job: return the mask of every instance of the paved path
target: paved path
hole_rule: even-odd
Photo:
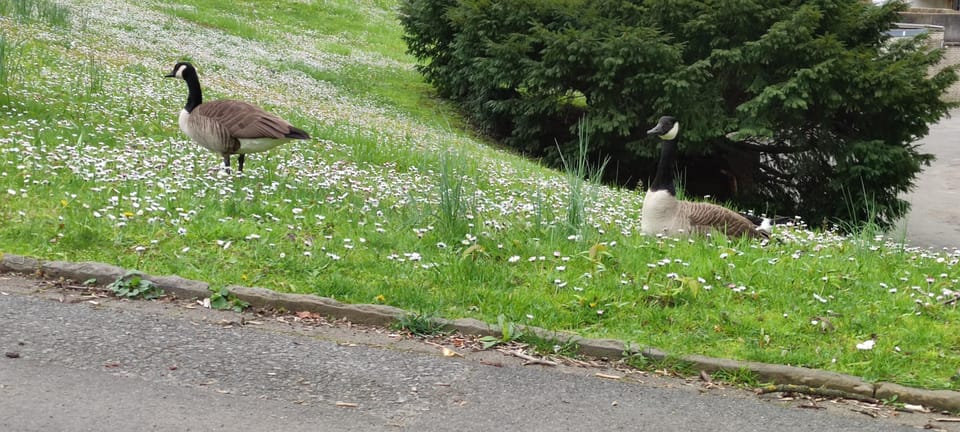
[[[937,159],[921,173],[916,183],[916,189],[904,196],[912,205],[911,211],[893,234],[893,238],[898,241],[905,238],[908,244],[915,246],[938,248],[960,248],[960,110],[955,110],[950,118],[943,119],[938,124],[931,126],[930,134],[920,142],[921,150],[936,155]],[[902,233],[905,227],[907,236]]]
[[[80,293],[39,286],[37,281],[0,274],[0,351],[16,357],[0,356],[0,431],[119,431],[142,430],[175,431],[318,431],[322,430],[511,431],[657,430],[668,431],[882,431],[915,430],[941,415],[879,412],[891,418],[875,419],[854,411],[853,402],[819,402],[825,409],[803,409],[772,397],[762,398],[738,389],[708,389],[700,382],[635,373],[620,381],[596,377],[597,372],[624,375],[623,371],[582,367],[521,366],[518,359],[492,351],[464,352],[465,357],[443,357],[436,347],[418,340],[400,338],[383,329],[283,323],[274,318],[207,310],[185,302],[122,301],[117,299],[80,297]],[[957,432],[960,426],[933,422],[934,426]],[[337,401],[357,406],[338,406]]]

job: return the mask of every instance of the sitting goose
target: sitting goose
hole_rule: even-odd
[[[643,201],[641,220],[641,229],[643,233],[651,235],[661,234],[684,235],[717,231],[733,237],[748,236],[752,238],[763,239],[769,238],[769,232],[759,229],[750,220],[731,210],[715,204],[677,200],[676,195],[674,167],[677,157],[677,137],[679,130],[679,123],[673,117],[665,116],[660,118],[658,124],[648,131],[648,135],[657,135],[663,140],[660,158],[655,177]]]
[[[221,154],[227,171],[230,171],[230,155],[238,154],[238,170],[242,173],[246,154],[266,151],[286,142],[296,139],[308,140],[310,136],[304,131],[293,126],[285,120],[249,103],[236,100],[219,100],[206,103],[202,102],[202,93],[197,72],[193,65],[187,62],[178,62],[171,73],[165,76],[169,78],[182,78],[186,83],[189,91],[186,104],[179,117],[179,125],[182,131],[193,140],[208,150]]]

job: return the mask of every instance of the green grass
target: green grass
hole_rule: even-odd
[[[247,23],[240,17],[234,14],[235,9],[238,5],[231,1],[213,1],[195,4],[179,3],[174,6],[166,6],[163,10],[171,15],[197,24],[201,26],[218,30],[226,33],[253,40],[266,41],[272,41],[276,40],[263,27]]]
[[[303,72],[314,79],[331,83],[340,89],[353,95],[369,99],[371,103],[395,109],[405,114],[415,116],[416,120],[439,127],[459,122],[451,122],[450,111],[431,96],[430,86],[420,81],[418,73],[411,69],[401,69],[363,65],[344,65],[336,70],[326,70],[312,67],[302,63],[291,63],[288,67]],[[328,47],[332,51],[336,52],[336,48]],[[446,112],[447,116],[437,115]]]
[[[65,27],[69,25],[69,9],[61,4],[48,0],[0,0],[0,16],[5,16],[10,17],[20,22],[40,21],[56,27]]]
[[[600,186],[598,181],[602,178],[608,159],[594,167],[590,166],[588,161],[589,147],[589,135],[585,132],[587,119],[582,119],[578,127],[578,147],[576,155],[566,157],[561,153],[561,159],[567,184],[566,211],[566,222],[567,228],[571,234],[577,237],[582,237],[585,232],[585,209],[588,205],[588,200],[597,198],[590,195],[590,190]],[[588,188],[589,184],[593,188]]]
[[[434,318],[428,315],[416,313],[410,313],[403,316],[392,325],[392,328],[408,332],[411,334],[419,336],[431,336],[445,333],[447,331],[444,326],[437,323]]]
[[[570,154],[570,172],[558,173],[489,146],[467,132],[448,106],[432,99],[429,89],[413,72],[393,16],[394,2],[276,2],[253,9],[207,0],[178,3],[68,0],[62,3],[69,14],[56,22],[21,18],[8,2],[0,3],[4,83],[0,98],[0,251],[50,259],[104,262],[152,274],[173,274],[211,282],[215,290],[235,284],[332,297],[345,302],[386,304],[448,318],[469,317],[626,340],[634,346],[655,346],[676,355],[698,354],[812,367],[929,388],[960,389],[960,336],[956,329],[960,313],[949,301],[957,289],[959,252],[902,248],[866,233],[851,238],[800,226],[779,228],[780,243],[765,245],[717,237],[690,240],[639,236],[640,193],[593,185],[588,161]],[[176,117],[187,95],[183,82],[161,78],[181,58],[197,64],[206,98],[239,97],[258,102],[309,131],[316,139],[249,156],[244,176],[216,175],[219,158],[193,144],[178,130]],[[873,350],[857,350],[857,344],[876,336]],[[534,341],[543,352],[555,349],[548,341]],[[114,23],[115,10],[132,18]],[[421,326],[421,320],[409,318],[408,327]]]
[[[234,35],[255,40],[272,40],[276,32],[309,33],[320,49],[342,53],[371,52],[409,62],[405,52],[405,44],[398,36],[399,24],[394,18],[395,1],[389,0],[330,0],[319,2],[298,2],[290,1],[267,3],[251,0],[243,1],[221,0],[190,0],[173,3],[165,2],[151,2],[151,6],[177,17],[191,21],[205,27],[215,28]]]

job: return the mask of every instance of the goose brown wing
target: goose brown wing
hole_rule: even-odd
[[[233,137],[239,139],[270,138],[277,139],[283,139],[291,130],[292,125],[286,121],[250,103],[234,100],[219,100],[205,103],[196,107],[191,116],[197,115],[211,119],[220,124]]]
[[[757,226],[741,215],[724,207],[709,203],[693,202],[684,201],[681,211],[688,219],[693,232],[701,232],[720,231],[731,237],[747,236],[760,239],[769,238],[769,234],[764,231],[756,230]]]

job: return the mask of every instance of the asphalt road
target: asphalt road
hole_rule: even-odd
[[[898,241],[904,240],[911,246],[954,249],[960,247],[960,110],[954,110],[951,118],[944,119],[931,127],[930,134],[919,142],[921,150],[936,155],[937,159],[918,176],[914,190],[903,197],[911,203],[911,210],[891,236]]]
[[[293,317],[270,317],[206,310],[187,302],[130,301],[85,297],[79,292],[38,285],[37,281],[0,274],[0,352],[11,355],[0,356],[0,431],[240,431],[405,430],[428,431],[572,431],[595,430],[732,431],[883,431],[914,430],[927,424],[956,431],[952,424],[933,421],[939,414],[906,414],[881,409],[879,418],[867,417],[855,402],[820,401],[820,409],[800,409],[801,402],[783,402],[774,396],[758,397],[747,391],[654,374],[591,367],[522,365],[520,359],[493,351],[474,352],[461,348],[464,357],[444,357],[437,346],[415,339],[399,337],[386,329],[348,327],[344,325],[291,323]],[[599,376],[597,372],[625,377],[617,381]]]

